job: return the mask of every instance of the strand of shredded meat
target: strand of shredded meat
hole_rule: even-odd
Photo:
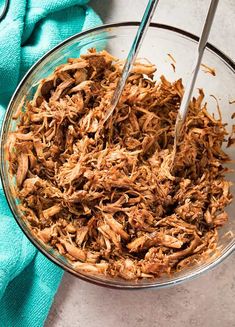
[[[144,59],[136,62],[115,112],[108,123],[103,126],[102,122],[124,64],[105,51],[97,52],[92,48],[87,54],[75,59],[69,59],[67,63],[56,68],[52,75],[41,81],[32,101],[26,103],[24,113],[21,105],[15,118],[19,120],[17,130],[9,135],[7,146],[11,174],[16,176],[18,197],[27,222],[36,236],[65,256],[78,271],[116,276],[126,279],[157,277],[177,271],[206,258],[216,249],[218,238],[218,228],[226,223],[228,217],[224,209],[231,202],[230,183],[224,179],[225,169],[222,164],[229,159],[221,148],[226,136],[225,126],[222,121],[209,114],[203,101],[204,93],[200,89],[198,98],[192,100],[184,129],[184,138],[178,147],[173,170],[171,159],[173,148],[174,126],[183,91],[181,79],[171,83],[162,76],[158,82],[153,79],[156,67]]]

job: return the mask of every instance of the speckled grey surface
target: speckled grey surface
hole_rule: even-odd
[[[212,271],[196,279],[171,288],[158,290],[132,291],[127,291],[113,290],[89,284],[67,274],[66,273],[59,290],[57,294],[45,327],[68,327],[72,326],[81,327],[145,327],[149,326],[154,327],[230,327],[235,326],[235,256],[233,255],[218,267]]]
[[[72,326],[81,327],[130,327],[135,326],[142,327],[146,326],[157,327],[188,327],[231,327],[235,326],[235,255],[233,254],[218,267],[202,276],[186,283],[168,289],[139,291],[119,291],[98,287],[79,280],[65,272],[64,277],[45,325],[47,327],[68,327]],[[161,0],[153,20],[159,22],[176,26],[196,34],[200,33],[202,23],[209,5],[210,0]],[[235,0],[220,0],[217,13],[209,41],[235,60]],[[94,0],[90,3],[106,23],[131,20],[139,20],[148,0]]]

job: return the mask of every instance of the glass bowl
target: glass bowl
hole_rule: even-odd
[[[9,205],[16,220],[26,235],[37,248],[52,261],[63,269],[84,280],[107,287],[131,289],[156,288],[173,285],[193,278],[211,269],[221,262],[232,253],[235,247],[235,220],[233,216],[235,209],[235,201],[228,207],[229,221],[224,227],[219,230],[219,250],[205,262],[183,270],[171,276],[163,276],[159,279],[152,280],[144,279],[137,281],[127,281],[120,279],[78,272],[73,269],[69,262],[56,251],[41,242],[30,232],[17,205],[19,200],[14,195],[15,180],[8,172],[8,165],[4,148],[9,132],[15,130],[17,122],[12,119],[23,97],[31,99],[39,81],[52,73],[55,67],[64,62],[71,57],[77,57],[92,47],[98,50],[105,49],[118,58],[125,59],[138,27],[138,22],[128,22],[102,26],[75,35],[60,44],[45,55],[32,67],[20,83],[11,100],[6,113],[1,133],[1,174],[3,186]],[[190,75],[192,65],[197,45],[198,37],[173,27],[159,24],[151,24],[140,51],[139,57],[146,58],[157,66],[156,78],[163,74],[171,81],[182,78],[184,84]],[[232,128],[232,121],[231,116],[235,104],[229,104],[235,97],[234,85],[235,81],[235,65],[233,61],[212,45],[208,44],[203,59],[204,64],[215,69],[216,76],[200,71],[196,83],[195,94],[199,87],[204,89],[206,101],[209,109],[216,110],[216,101],[211,95],[216,96],[222,111],[223,120],[227,125],[229,133]],[[234,148],[226,149],[234,163],[229,164],[231,168],[235,168],[235,155]],[[175,73],[172,65],[173,61],[169,54],[176,60],[176,68]],[[234,174],[230,173],[227,178],[234,181]],[[234,185],[231,191],[235,194]]]

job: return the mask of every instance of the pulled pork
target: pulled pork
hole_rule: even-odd
[[[184,90],[181,80],[171,83],[162,76],[158,82],[153,79],[156,67],[144,59],[136,61],[115,112],[107,124],[102,123],[122,70],[123,63],[105,51],[97,52],[92,48],[87,54],[77,58],[69,59],[67,63],[56,68],[53,74],[41,81],[32,101],[26,103],[23,113],[20,107],[16,118],[20,121],[16,131],[10,134],[6,147],[10,165],[10,173],[16,176],[17,192],[25,218],[33,233],[43,242],[57,249],[60,254],[66,257],[76,270],[91,273],[105,274],[131,280],[148,277],[157,277],[177,271],[207,258],[217,248],[218,230],[228,219],[225,208],[231,201],[230,184],[224,177],[225,169],[222,164],[229,159],[221,148],[227,134],[222,121],[209,114],[203,100],[203,90],[199,90],[199,96],[191,101],[189,113],[184,128],[184,137],[178,148],[173,167],[172,160],[175,121]]]

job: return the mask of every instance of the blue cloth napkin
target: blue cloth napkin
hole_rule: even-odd
[[[21,77],[30,67],[36,61],[47,51],[66,38],[82,30],[101,24],[101,20],[91,8],[87,6],[88,0],[11,0],[7,15],[0,24],[0,125],[8,102]],[[38,327],[43,325],[53,300],[54,295],[62,278],[63,271],[56,266],[40,253],[35,248],[24,235],[16,223],[8,207],[1,184],[0,185],[0,327]],[[3,6],[5,0],[0,0],[0,10]]]

